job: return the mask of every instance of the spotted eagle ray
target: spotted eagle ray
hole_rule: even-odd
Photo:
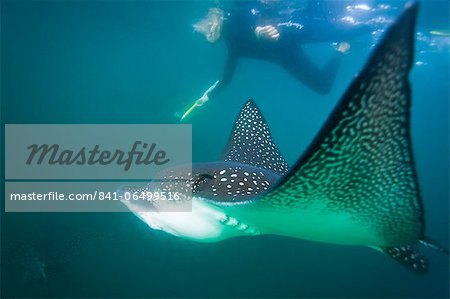
[[[237,119],[222,158],[218,161],[193,165],[192,169],[183,167],[166,170],[163,175],[164,180],[157,189],[151,184],[144,187],[120,187],[119,192],[141,192],[151,190],[192,192],[190,212],[165,212],[159,203],[144,201],[123,201],[132,212],[152,228],[165,231],[176,236],[203,242],[213,242],[239,236],[270,234],[328,243],[367,246],[386,254],[417,273],[425,272],[428,268],[427,258],[418,250],[418,243],[449,253],[426,239],[424,232],[424,214],[411,144],[410,122],[411,91],[408,77],[413,62],[415,21],[418,8],[416,3],[408,6],[394,24],[390,27],[361,72],[353,81],[307,150],[290,169],[273,141],[266,121],[253,101],[246,102]],[[167,200],[166,205],[175,204]]]

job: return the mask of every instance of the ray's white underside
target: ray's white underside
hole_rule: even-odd
[[[382,240],[376,237],[376,234],[367,227],[356,221],[351,215],[344,213],[340,214],[334,213],[324,214],[324,207],[314,206],[306,210],[274,209],[262,207],[255,203],[233,206],[220,206],[212,204],[204,199],[194,197],[192,201],[192,211],[186,212],[147,212],[137,211],[129,206],[130,210],[152,229],[161,230],[176,236],[201,242],[216,242],[233,237],[266,234],[271,234],[328,243],[355,245],[383,245]]]

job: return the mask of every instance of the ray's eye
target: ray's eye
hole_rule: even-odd
[[[200,191],[204,188],[208,181],[213,180],[214,178],[214,176],[207,174],[200,174],[196,179],[193,184],[192,187],[192,193],[196,193]]]

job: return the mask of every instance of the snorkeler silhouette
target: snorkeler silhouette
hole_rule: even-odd
[[[240,57],[259,59],[274,62],[281,66],[295,78],[316,92],[322,95],[327,94],[333,85],[342,56],[349,50],[350,45],[343,41],[370,31],[366,25],[351,25],[329,20],[323,8],[323,1],[309,1],[307,7],[299,11],[286,9],[285,1],[271,0],[260,0],[256,1],[234,1],[230,9],[210,8],[208,14],[193,26],[195,31],[204,35],[208,42],[215,43],[221,39],[225,40],[228,50],[228,56],[224,72],[221,79],[217,81],[182,115],[181,120],[197,107],[201,106],[207,101],[218,94],[228,85],[231,80]],[[301,46],[308,43],[333,42],[340,42],[336,48],[336,52],[322,68],[317,67],[307,56]]]

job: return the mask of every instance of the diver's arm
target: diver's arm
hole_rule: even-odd
[[[222,77],[219,81],[215,88],[208,93],[208,98],[211,99],[211,98],[216,96],[226,88],[230,82],[234,74],[237,64],[238,60],[238,56],[232,51],[229,50],[228,56],[226,62],[224,71]]]

